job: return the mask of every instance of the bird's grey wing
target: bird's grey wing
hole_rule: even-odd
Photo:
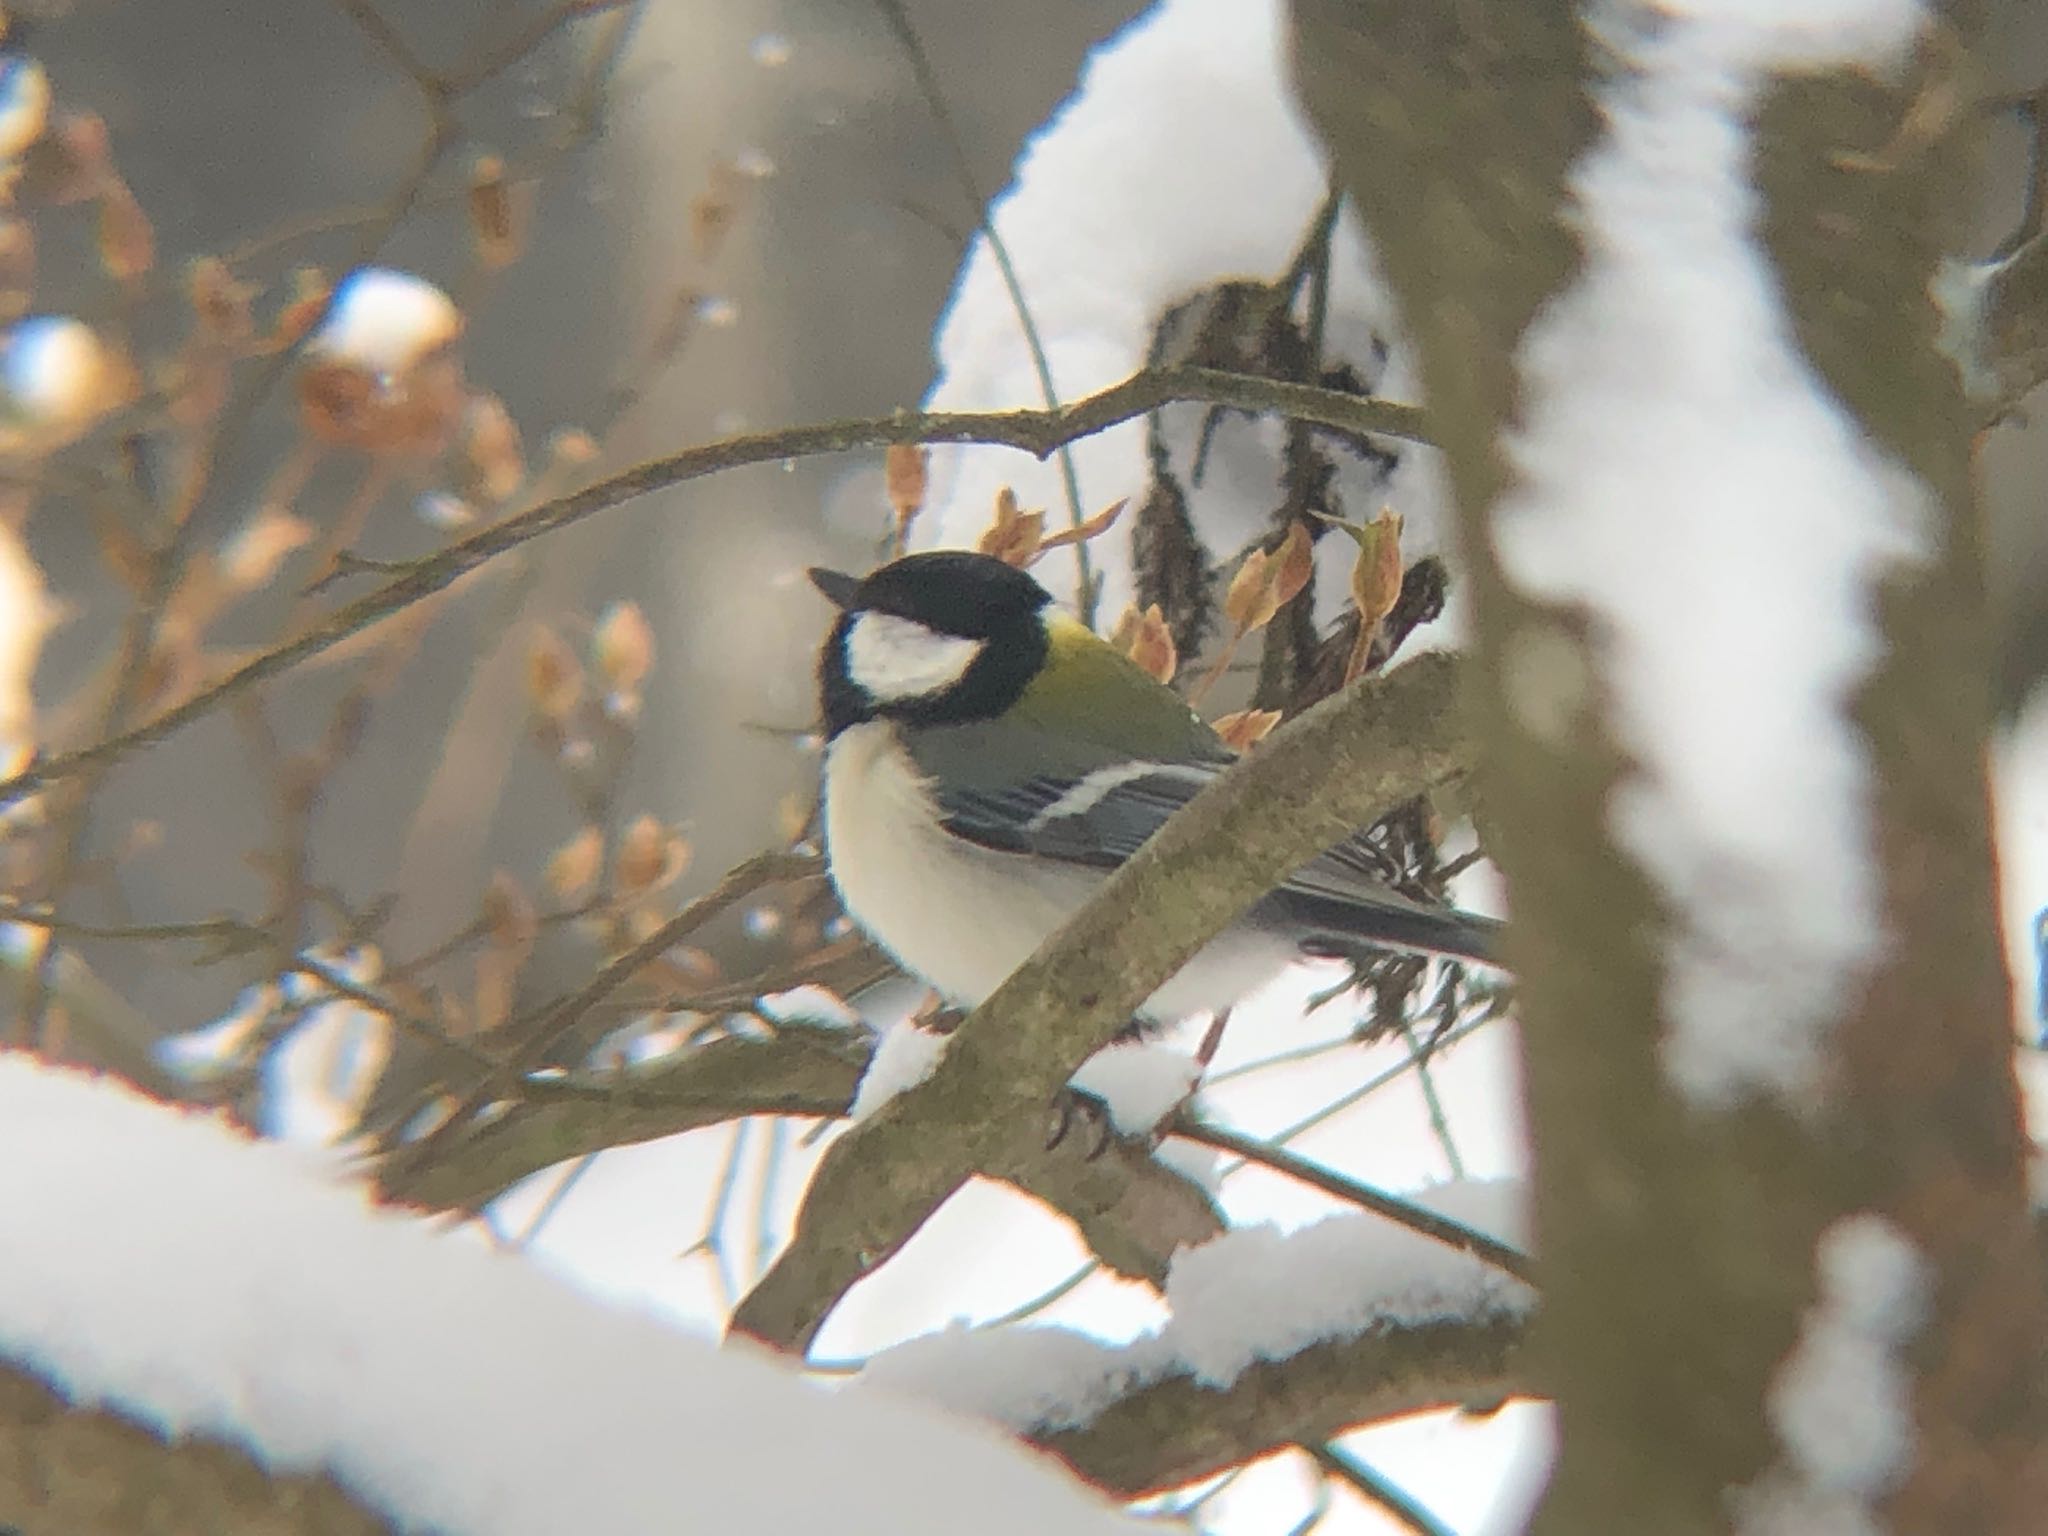
[[[1083,775],[1041,775],[978,788],[956,787],[938,792],[945,824],[954,834],[989,847],[1096,868],[1112,868],[1126,860],[1218,772],[1211,766],[1124,762]]]
[[[1230,765],[1230,757],[1188,762],[1157,762],[1078,756],[1073,745],[1030,744],[962,734],[987,727],[924,732],[909,742],[912,755],[928,775],[947,830],[981,846],[1094,868],[1111,869],[1131,856],[1169,817]],[[1262,902],[1261,912],[1311,946],[1340,952],[1359,945],[1385,945],[1486,961],[1495,960],[1499,925],[1488,919],[1415,900],[1390,888],[1378,853],[1360,836],[1325,850]],[[1018,774],[1014,765],[1020,760],[1058,763],[1047,771]]]

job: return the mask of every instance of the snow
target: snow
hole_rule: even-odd
[[[862,1022],[858,1013],[834,991],[821,985],[806,983],[791,989],[763,995],[755,1000],[755,1010],[772,1023],[843,1029],[858,1029]]]
[[[0,524],[0,754],[11,756],[32,743],[34,723],[33,677],[45,638],[64,610],[51,594],[22,537],[13,527]]]
[[[856,1124],[870,1117],[888,1101],[929,1078],[943,1054],[951,1036],[919,1027],[911,1018],[898,1018],[883,1029],[848,1112],[848,1120]]]
[[[47,125],[51,94],[48,77],[42,65],[31,56],[12,50],[0,52],[0,160],[11,161],[19,157],[41,137]]]
[[[1524,339],[1528,424],[1510,446],[1525,483],[1500,506],[1494,534],[1506,573],[1531,595],[1588,609],[1617,738],[1639,765],[1609,806],[1614,833],[1656,882],[1670,910],[1665,1061],[1674,1083],[1700,1103],[1721,1104],[1758,1090],[1814,1102],[1828,1025],[1880,941],[1878,877],[1869,855],[1867,756],[1843,709],[1878,654],[1870,607],[1873,582],[1922,550],[1923,488],[1871,445],[1802,359],[1755,238],[1746,115],[1768,72],[1839,61],[1884,66],[1913,41],[1922,13],[1907,0],[1700,0],[1614,12],[1608,37],[1631,67],[1601,94],[1609,133],[1574,172],[1588,266]]]
[[[2048,910],[2048,770],[2048,691],[2037,691],[2013,726],[1994,744],[1992,776],[2002,924],[2013,994],[2015,1028],[2025,1040],[2048,1040],[2048,1010],[2044,1010],[2043,953],[2039,939],[2041,915]]]
[[[1328,190],[1325,162],[1284,81],[1280,0],[1166,0],[1092,53],[1077,92],[1028,145],[990,215],[1010,257],[1060,399],[1069,403],[1146,367],[1158,324],[1170,309],[1225,279],[1273,280],[1286,270]],[[975,238],[936,338],[940,373],[924,404],[931,410],[998,410],[1046,404],[1019,316],[985,237]],[[1165,411],[1167,435],[1196,527],[1213,556],[1224,559],[1266,528],[1278,493],[1280,424],[1228,418],[1216,435],[1200,485],[1189,478],[1204,407],[1184,404]],[[990,446],[933,447],[930,504],[912,533],[920,547],[972,547],[1005,484],[1061,527],[1069,516],[1059,461]],[[1413,401],[1419,392],[1363,231],[1347,212],[1334,235],[1325,359],[1353,364],[1385,398]],[[1389,502],[1406,515],[1410,553],[1435,549],[1442,536],[1440,473],[1434,451],[1405,444],[1391,479],[1341,453],[1338,489],[1351,516],[1370,518]],[[1149,481],[1145,423],[1137,420],[1090,437],[1071,448],[1084,516],[1122,497],[1139,506]],[[1105,583],[1098,617],[1111,622],[1132,593],[1129,518],[1089,547]],[[1319,614],[1327,620],[1344,597],[1352,546],[1319,541]],[[1057,595],[1074,593],[1074,556],[1060,549],[1035,571]]]
[[[0,455],[27,457],[47,453],[74,441],[121,401],[127,390],[127,366],[87,323],[66,315],[31,315],[0,331]]]
[[[1148,1134],[1190,1098],[1203,1070],[1191,1054],[1165,1042],[1141,1041],[1112,1045],[1092,1055],[1072,1077],[1071,1086],[1104,1102],[1112,1126],[1123,1137],[1141,1137]]]
[[[1176,1257],[1166,1289],[1177,1356],[1202,1384],[1223,1389],[1256,1362],[1284,1359],[1319,1341],[1355,1337],[1380,1324],[1413,1325],[1441,1318],[1521,1312],[1533,1305],[1534,1292],[1490,1265],[1384,1218],[1356,1213],[1331,1217],[1291,1233],[1272,1226],[1240,1228]],[[1524,1186],[1512,1180],[1450,1182],[1411,1196],[1417,1204],[1525,1247]]]
[[[743,1346],[716,1350],[647,1318],[581,1299],[529,1265],[368,1207],[363,1192],[335,1182],[296,1149],[247,1141],[217,1120],[156,1105],[124,1088],[16,1056],[0,1056],[0,1208],[8,1212],[9,1262],[0,1269],[0,1355],[35,1368],[79,1403],[112,1405],[171,1435],[223,1436],[278,1470],[328,1469],[360,1500],[406,1528],[496,1536],[639,1533],[684,1522],[712,1530],[953,1531],[970,1510],[976,1529],[1019,1532],[1131,1529],[1075,1485],[987,1434],[909,1405],[868,1401],[856,1412]]]
[[[390,268],[366,267],[353,270],[337,285],[321,326],[309,342],[309,352],[390,380],[402,377],[427,356],[455,340],[462,330],[462,317],[451,299],[437,286],[413,274]]]
[[[1785,1451],[1792,1479],[1770,1478],[1751,1496],[1754,1509],[1743,1525],[1746,1532],[1810,1529],[1849,1532],[1875,1529],[1869,1509],[1900,1481],[1911,1467],[1914,1441],[1911,1375],[1900,1357],[1927,1319],[1932,1285],[1929,1268],[1908,1237],[1882,1216],[1865,1213],[1838,1219],[1823,1232],[1816,1247],[1817,1303],[1807,1316],[1800,1339],[1771,1386],[1766,1409]]]
[[[1358,1338],[1376,1328],[1525,1312],[1534,1304],[1534,1292],[1487,1264],[1393,1222],[1356,1212],[1333,1216],[1289,1233],[1268,1225],[1234,1230],[1175,1256],[1165,1293],[1170,1316],[1160,1327],[1117,1346],[1065,1327],[1019,1326],[979,1329],[958,1323],[884,1351],[871,1360],[859,1381],[1018,1430],[1062,1428],[1087,1423],[1118,1399],[1149,1383],[1182,1374],[1216,1390],[1228,1389],[1254,1363],[1288,1359],[1314,1344]],[[1449,1182],[1411,1196],[1418,1204],[1516,1243],[1524,1236],[1523,1185],[1505,1180]]]

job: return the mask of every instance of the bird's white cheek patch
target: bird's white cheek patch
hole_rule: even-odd
[[[983,649],[983,641],[939,633],[915,621],[889,614],[870,612],[856,618],[845,641],[848,672],[853,681],[879,703],[895,701],[936,693],[959,681]]]

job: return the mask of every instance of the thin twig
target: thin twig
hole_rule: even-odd
[[[1402,1489],[1337,1445],[1325,1443],[1302,1447],[1326,1472],[1344,1483],[1367,1502],[1387,1512],[1419,1536],[1456,1536],[1448,1527],[1439,1521]]]
[[[906,51],[921,92],[947,143],[956,172],[1016,312],[1036,374],[1045,408],[1056,413],[1061,407],[1046,352],[1014,266],[974,176],[965,145],[949,109],[930,60],[900,0],[874,0]],[[1086,541],[1075,543],[1079,591],[1077,609],[1083,622],[1092,628],[1095,620],[1095,585]],[[1068,446],[1061,444],[1058,453],[1064,491],[1068,500],[1072,528],[1079,529],[1085,521],[1076,469]]]
[[[1239,1155],[1397,1223],[1491,1265],[1527,1284],[1536,1284],[1534,1265],[1524,1252],[1492,1236],[1415,1203],[1376,1189],[1260,1138],[1182,1113],[1171,1122],[1166,1133],[1195,1143]]]
[[[519,1075],[535,1066],[603,1000],[682,939],[763,886],[815,871],[816,859],[777,851],[754,856],[734,868],[713,888],[685,906],[645,940],[607,964],[581,988],[543,1010],[538,1018],[508,1024],[503,1033],[515,1041],[504,1059],[496,1064],[430,1133],[392,1153],[390,1178],[404,1179],[430,1163],[449,1144],[467,1132],[472,1117],[515,1084]]]

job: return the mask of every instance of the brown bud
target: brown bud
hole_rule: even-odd
[[[1248,555],[1226,590],[1223,606],[1226,618],[1240,635],[1256,629],[1268,621],[1277,610],[1277,603],[1271,602],[1270,557],[1262,549],[1254,549]]]
[[[482,897],[479,920],[488,942],[496,948],[515,950],[531,946],[538,934],[538,916],[531,901],[514,877],[506,870],[495,871]]]
[[[1398,513],[1386,508],[1365,530],[1351,577],[1351,593],[1360,610],[1362,628],[1373,628],[1380,624],[1392,610],[1399,597],[1403,573],[1401,548],[1402,518]]]
[[[1125,621],[1120,619],[1116,632],[1124,636],[1120,647],[1130,659],[1149,675],[1162,684],[1171,684],[1178,667],[1177,647],[1160,605],[1152,604],[1140,614],[1133,605],[1127,612],[1131,619],[1127,633]]]
[[[310,542],[314,535],[313,527],[282,506],[264,505],[224,545],[219,556],[219,573],[229,593],[248,594],[267,585],[285,559],[292,553]]]
[[[596,669],[612,691],[629,695],[636,691],[651,669],[654,656],[654,641],[651,628],[638,604],[630,601],[619,601],[609,605],[594,631],[592,649]]]
[[[155,242],[153,228],[141,205],[124,182],[112,179],[100,194],[98,247],[102,268],[112,279],[125,284],[134,282],[148,274],[155,263]]]
[[[885,454],[885,488],[900,530],[906,530],[912,520],[923,507],[928,490],[929,451],[923,445],[895,444],[888,447]]]
[[[528,188],[508,182],[505,163],[497,154],[479,154],[472,163],[467,202],[471,231],[480,263],[488,270],[497,271],[514,262],[524,247],[528,220]]]
[[[575,655],[552,629],[544,625],[535,627],[527,651],[526,684],[529,707],[535,716],[559,724],[574,710],[583,693],[583,674]]]
[[[1038,552],[1043,539],[1045,513],[1041,510],[1022,511],[1014,492],[1007,486],[998,491],[992,523],[977,542],[977,550],[1018,568],[1029,565]]]
[[[462,449],[464,469],[460,490],[465,499],[492,504],[502,503],[516,492],[526,477],[519,430],[502,401],[495,394],[479,393],[472,396],[465,413]]]
[[[596,879],[601,866],[603,843],[601,831],[596,826],[586,826],[556,850],[547,863],[544,874],[544,883],[551,894],[559,900],[569,900],[585,892]]]
[[[1046,537],[1041,543],[1038,551],[1041,555],[1049,550],[1069,545],[1087,542],[1107,531],[1115,523],[1127,504],[1126,499],[1120,499],[1104,509],[1074,526]]]
[[[623,836],[614,863],[614,882],[622,895],[640,896],[661,888],[679,876],[688,863],[689,845],[678,833],[649,815],[642,815],[630,825]]]
[[[1227,745],[1238,751],[1248,750],[1267,735],[1281,720],[1281,711],[1250,708],[1220,717],[1212,723],[1216,733]]]
[[[1281,545],[1274,555],[1272,573],[1274,604],[1276,610],[1294,599],[1308,584],[1314,573],[1313,542],[1307,525],[1299,519],[1291,523]]]
[[[252,305],[253,286],[238,281],[225,263],[209,255],[190,262],[186,275],[187,298],[199,331],[209,341],[236,347],[245,343],[253,333]]]

